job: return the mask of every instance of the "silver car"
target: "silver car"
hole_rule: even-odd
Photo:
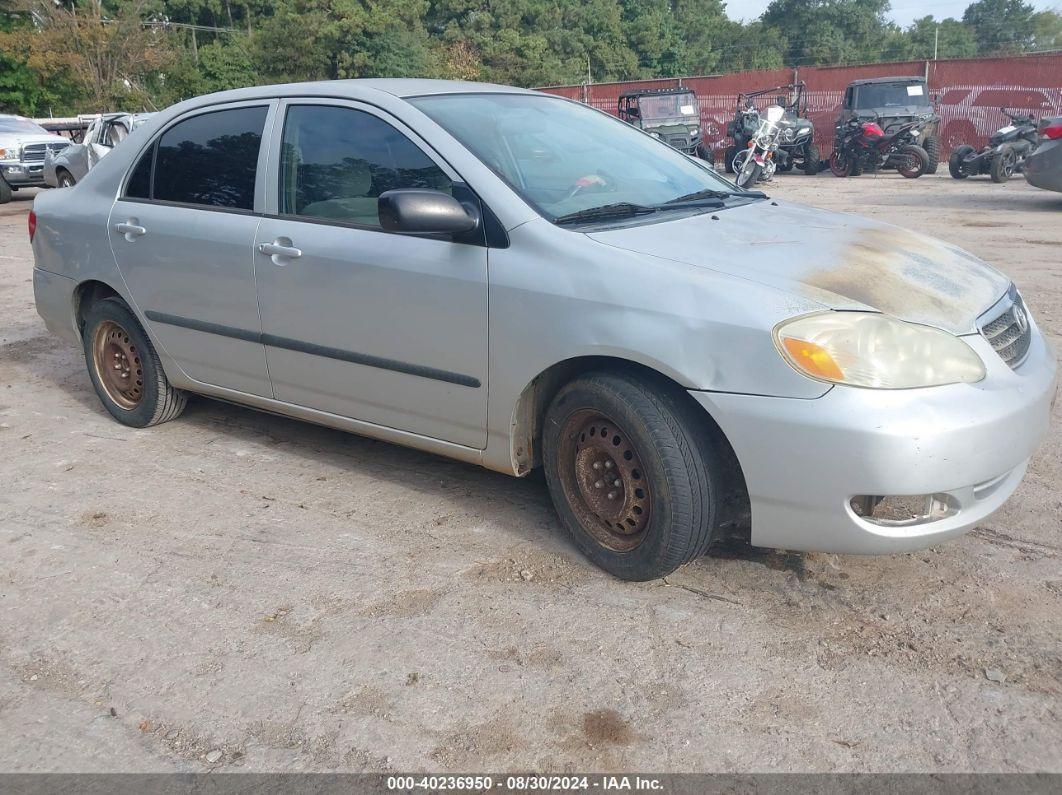
[[[100,115],[87,128],[81,143],[72,145],[56,152],[50,152],[45,156],[44,171],[44,180],[50,187],[70,187],[84,178],[85,174],[116,146],[124,140],[132,130],[144,123],[152,114],[113,113]]]
[[[660,577],[733,535],[763,546],[848,553],[886,553],[931,545],[980,523],[1013,493],[1046,430],[1055,389],[1055,359],[1015,286],[999,272],[955,246],[870,220],[813,209],[739,190],[697,161],[613,117],[566,99],[500,86],[425,80],[364,80],[249,88],[188,100],[154,116],[71,190],[39,194],[31,221],[36,307],[50,329],[82,344],[90,378],[106,410],[127,426],[145,427],[178,417],[192,392],[407,445],[521,477],[541,465],[558,513],[580,549],[609,572],[633,581]]]

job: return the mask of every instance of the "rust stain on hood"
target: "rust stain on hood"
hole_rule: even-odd
[[[956,247],[917,233],[888,227],[872,227],[855,230],[854,238],[842,248],[836,265],[811,271],[799,281],[814,291],[820,290],[850,299],[866,306],[900,318],[942,327],[955,333],[973,332],[973,321],[1002,295],[1008,285],[1007,280],[973,256]]]
[[[935,326],[956,334],[976,333],[976,319],[1007,291],[1009,280],[985,262],[951,244],[915,232],[854,215],[842,214],[794,204],[753,203],[717,213],[717,220],[705,215],[591,233],[591,237],[605,244],[702,267],[771,286],[836,310],[875,310],[912,322]]]

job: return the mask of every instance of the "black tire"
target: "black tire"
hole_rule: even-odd
[[[724,168],[726,173],[730,174],[734,173],[733,159],[741,151],[740,147],[733,145],[726,147],[724,154]]]
[[[72,187],[77,183],[71,173],[64,169],[59,169],[56,174],[58,186],[60,188]]]
[[[715,163],[715,159],[714,150],[709,146],[703,143],[698,145],[697,150],[697,156],[701,159],[714,167]]]
[[[785,173],[792,171],[794,164],[792,155],[788,155],[785,159],[784,163],[779,160],[776,165],[778,171]]]
[[[935,136],[930,136],[923,139],[922,146],[928,157],[928,165],[925,173],[932,174],[936,173],[940,164],[941,146],[939,139]]]
[[[546,416],[543,438],[544,472],[556,510],[577,547],[595,564],[622,580],[645,581],[662,577],[706,552],[720,532],[719,525],[726,510],[725,492],[727,460],[718,440],[713,442],[698,411],[679,390],[637,374],[597,372],[582,376],[563,387],[553,399]],[[644,489],[627,490],[629,474],[624,474],[615,509],[629,525],[632,516],[629,505],[640,491],[648,516],[640,530],[616,531],[609,520],[594,512],[592,502],[602,500],[589,481],[598,476],[588,465],[601,472],[599,457],[630,461],[626,453],[634,449],[634,484],[644,485]],[[586,433],[598,430],[595,421],[607,426],[603,441],[589,440]],[[622,463],[607,471],[620,475]]]
[[[1006,146],[991,160],[990,175],[993,182],[1000,183],[1007,182],[1017,169],[1017,155],[1012,147]]]
[[[924,175],[928,166],[928,156],[923,148],[916,145],[905,145],[900,148],[898,154],[900,159],[895,163],[895,167],[902,176],[909,179],[914,179]]]
[[[806,176],[813,176],[817,174],[821,167],[821,154],[819,148],[813,143],[809,143],[805,145],[804,154],[803,170]]]
[[[761,179],[763,172],[763,166],[752,160],[751,154],[749,159],[735,179],[735,183],[740,187],[746,187],[753,186]],[[752,166],[748,165],[748,161],[752,161]]]
[[[963,160],[976,150],[971,145],[962,145],[955,149],[950,156],[948,164],[950,174],[955,179],[964,179],[971,175],[963,168]]]
[[[0,177],[0,204],[5,204],[11,201],[13,196],[13,192],[11,187],[1,175]]]
[[[157,354],[151,342],[135,317],[122,300],[116,298],[107,298],[92,304],[86,312],[82,338],[87,368],[94,388],[104,407],[119,423],[138,428],[149,427],[175,418],[181,414],[187,403],[186,393],[171,386],[164,372]],[[136,402],[124,395],[112,395],[114,385],[106,385],[96,364],[97,358],[104,359],[110,364],[110,356],[97,356],[98,333],[116,328],[126,335],[116,342],[130,352],[128,363],[130,380],[127,385],[137,391]],[[124,405],[118,400],[124,400],[132,405]]]

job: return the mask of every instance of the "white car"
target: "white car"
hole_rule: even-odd
[[[111,113],[101,115],[93,120],[85,132],[82,142],[54,152],[48,152],[44,163],[44,180],[50,187],[69,187],[80,181],[99,161],[128,136],[131,131],[145,122],[152,114]]]
[[[70,146],[71,142],[65,138],[49,132],[28,118],[12,115],[0,115],[0,204],[11,201],[13,190],[25,187],[44,187],[44,164],[47,153],[60,151]]]

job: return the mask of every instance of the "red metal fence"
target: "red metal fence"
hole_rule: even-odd
[[[803,79],[807,86],[809,116],[815,125],[816,139],[825,155],[832,149],[835,122],[847,84],[856,79],[887,76],[927,76],[930,93],[939,96],[937,111],[941,118],[941,137],[945,155],[962,142],[981,147],[992,133],[1005,123],[999,107],[1028,112],[1037,117],[1062,114],[1062,53],[1013,57],[931,61],[905,61],[841,67],[812,67],[734,73],[725,75],[566,86],[545,87],[539,90],[582,101],[615,115],[619,95],[628,89],[683,86],[693,89],[698,96],[703,129],[713,146],[722,147],[728,121],[733,117],[738,94]]]

